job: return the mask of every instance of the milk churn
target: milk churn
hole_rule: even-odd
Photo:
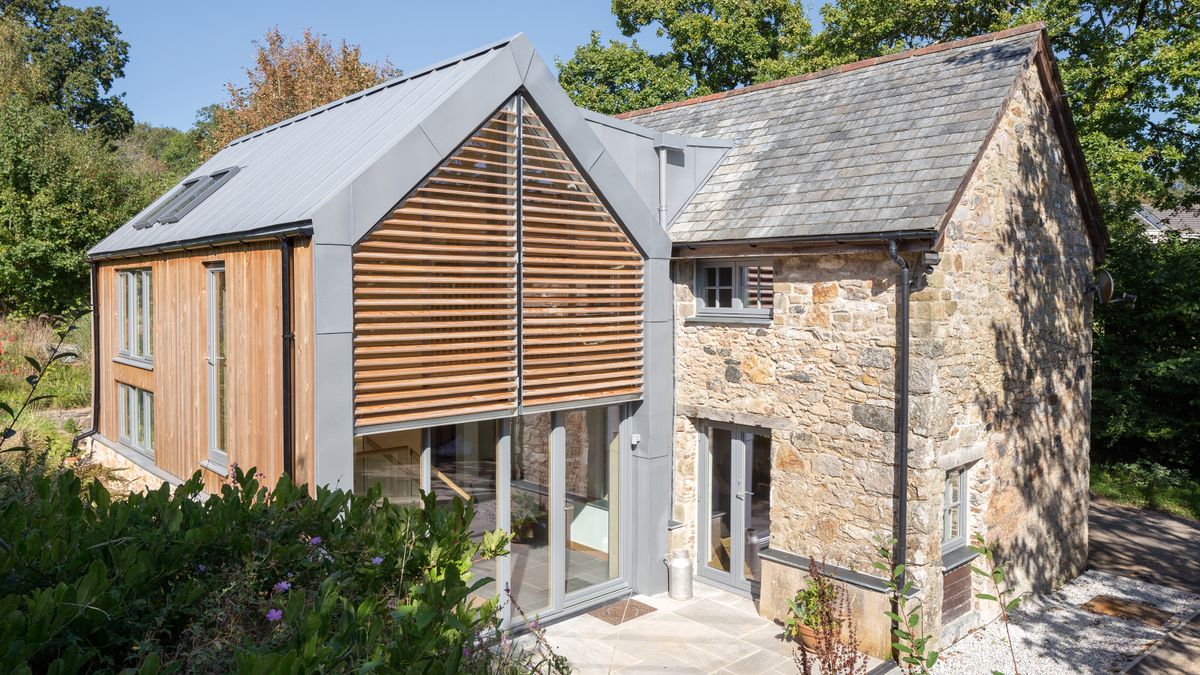
[[[674,551],[672,555],[667,562],[669,567],[668,586],[669,598],[677,600],[688,600],[692,599],[693,583],[693,568],[688,549],[679,549]]]

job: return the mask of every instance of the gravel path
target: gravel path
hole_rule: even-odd
[[[1051,595],[1027,599],[1013,616],[1011,629],[1021,675],[1100,674],[1118,672],[1180,624],[1200,610],[1200,595],[1091,570]],[[1012,668],[1003,625],[998,621],[970,634],[944,651],[933,673],[939,675],[990,673],[994,670],[1011,673]],[[1172,614],[1172,618],[1163,628],[1154,628],[1136,620],[1098,615],[1080,608],[1087,600],[1102,594],[1147,604]]]

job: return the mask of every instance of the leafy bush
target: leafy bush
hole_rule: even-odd
[[[1158,510],[1200,520],[1200,482],[1190,478],[1188,472],[1180,469],[1171,469],[1153,462],[1144,460],[1132,463],[1121,463],[1106,465],[1093,465],[1091,471],[1091,490],[1098,495],[1140,507]]]
[[[1097,306],[1094,336],[1093,417],[1093,460],[1099,463],[1133,462],[1144,458],[1171,468],[1190,470],[1193,478],[1200,479],[1200,283],[1200,240],[1170,236],[1159,242],[1151,242],[1142,231],[1116,229],[1105,266],[1114,274],[1119,291],[1137,294],[1137,305],[1115,304]]]
[[[508,539],[499,531],[484,534],[482,543],[472,542],[469,529],[473,507],[459,500],[441,507],[428,494],[420,504],[399,507],[382,500],[377,489],[363,496],[319,488],[315,499],[283,477],[272,492],[241,471],[219,494],[202,500],[198,474],[172,493],[167,487],[115,501],[98,481],[85,484],[70,470],[60,473],[8,472],[0,477],[0,651],[7,664],[25,664],[25,672],[69,673],[134,668],[146,672],[285,672],[344,671],[375,668],[387,672],[453,673],[489,670],[493,665],[474,648],[480,635],[495,628],[496,600],[480,601],[471,594],[487,580],[471,575],[472,564],[502,554]]]

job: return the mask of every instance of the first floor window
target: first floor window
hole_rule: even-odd
[[[153,393],[124,384],[118,384],[118,412],[120,420],[119,433],[121,442],[152,458],[154,450]]]
[[[697,316],[742,316],[748,318],[769,318],[772,312],[773,300],[773,269],[770,263],[765,261],[750,262],[738,261],[706,261],[700,264],[696,281],[697,291]]]
[[[944,489],[942,546],[943,552],[965,546],[967,541],[968,510],[967,505],[967,479],[968,473],[965,466],[949,471],[946,475]]]
[[[145,361],[151,361],[153,352],[151,271],[148,269],[118,271],[118,351],[120,355]]]

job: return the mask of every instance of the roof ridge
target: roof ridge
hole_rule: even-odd
[[[235,139],[226,144],[222,149],[243,143],[249,140],[355,100],[368,96],[382,90],[416,79],[505,47],[524,33],[518,33],[503,39],[493,42],[417,70],[411,73],[405,73],[368,88],[316,107],[284,120],[251,132]]]
[[[922,47],[877,57],[870,58],[817,71],[780,79],[662,104],[656,106],[624,112],[613,116],[619,119],[628,119],[642,115],[721,99],[729,97],[825,77],[925,55],[1006,39],[1018,35],[1045,30],[1045,22],[1038,21],[1003,30],[950,42],[936,43]]]

